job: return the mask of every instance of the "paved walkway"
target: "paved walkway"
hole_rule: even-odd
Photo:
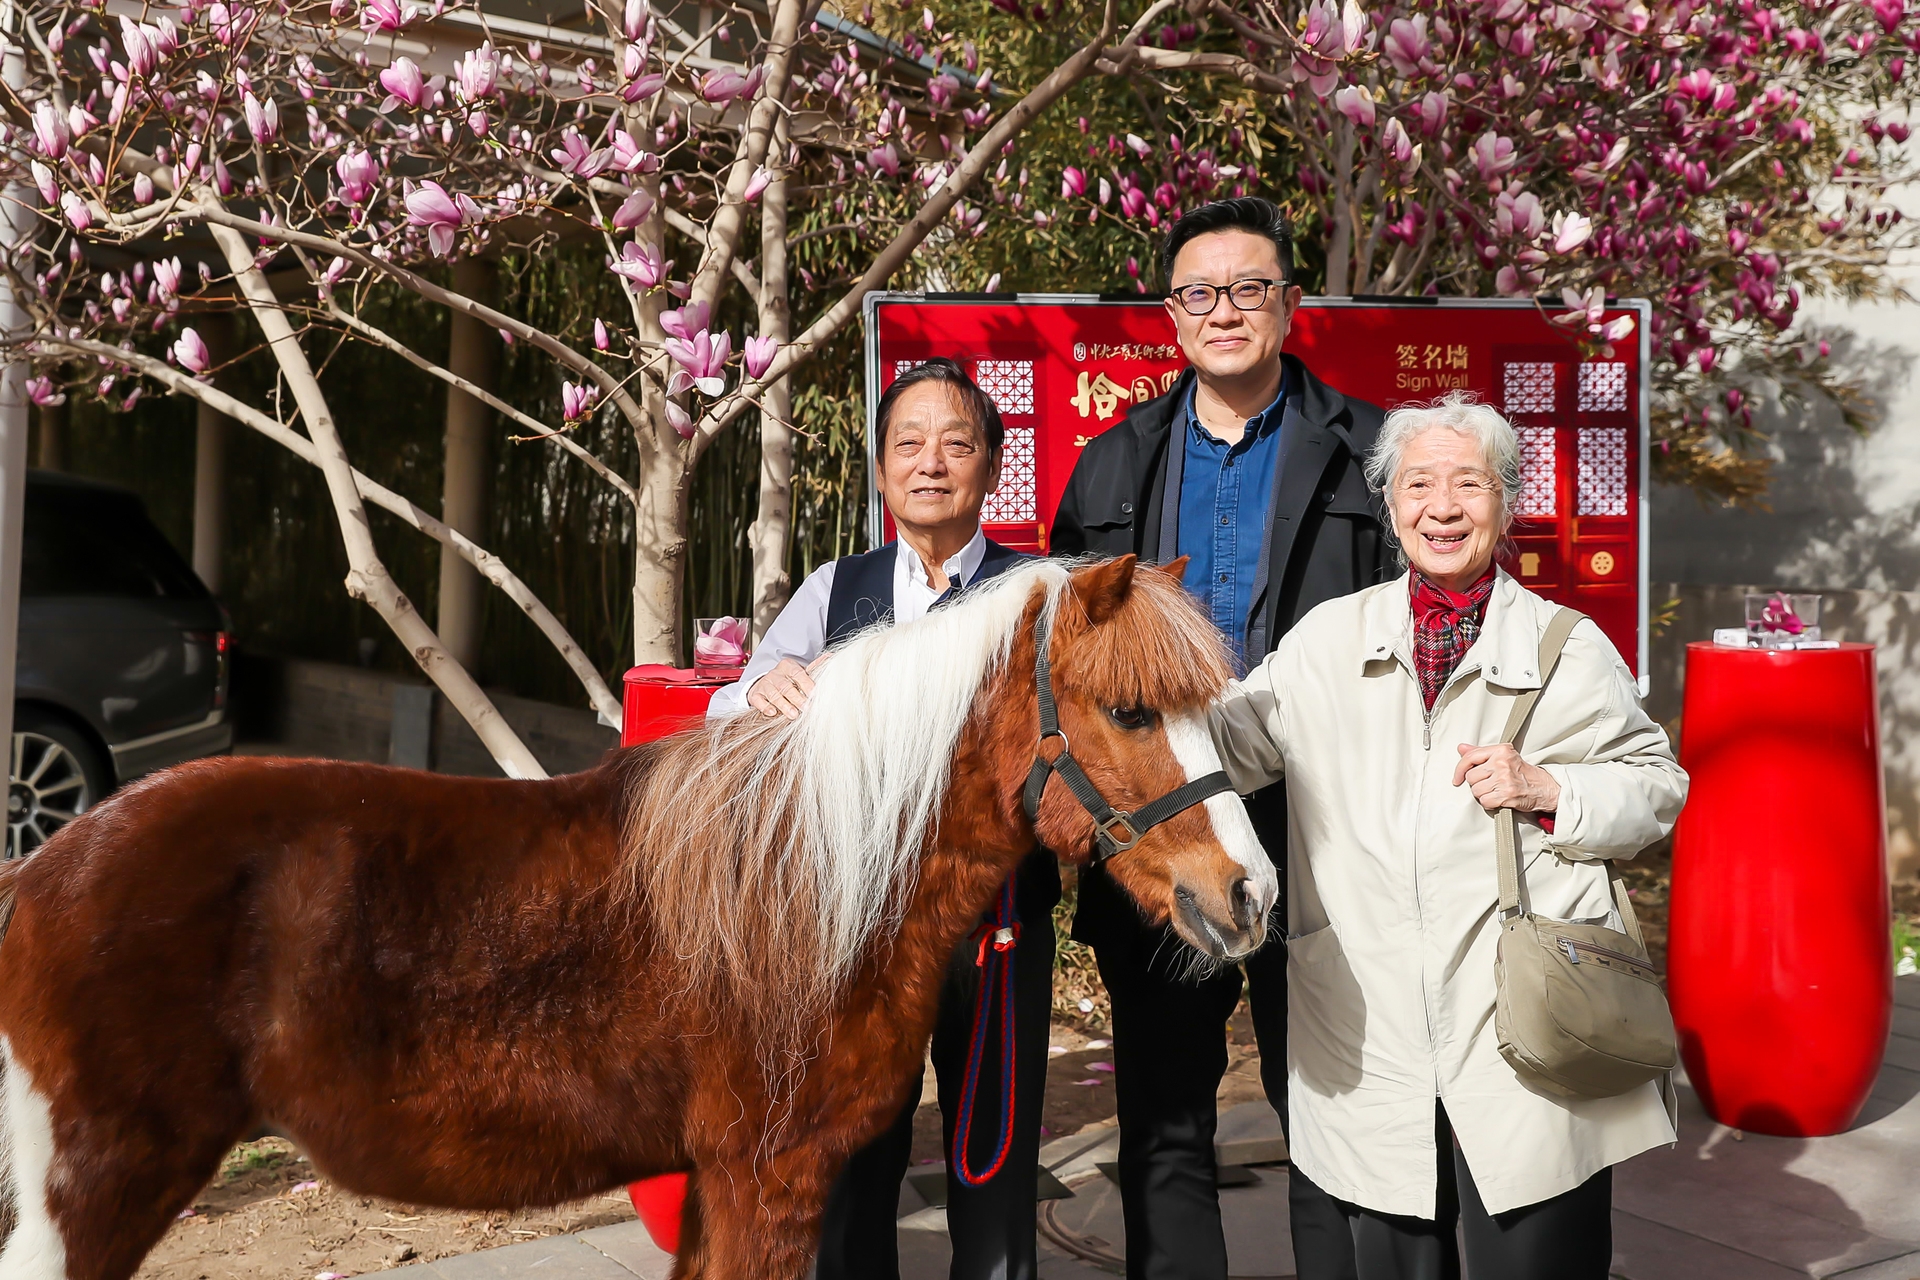
[[[1683,1088],[1680,1143],[1631,1160],[1616,1170],[1614,1275],[1624,1280],[1920,1280],[1920,976],[1898,980],[1893,1035],[1871,1099],[1854,1129],[1833,1138],[1800,1140],[1736,1134],[1706,1118],[1692,1092]],[[1117,1191],[1099,1166],[1114,1161],[1118,1132],[1108,1127],[1056,1140],[1042,1150],[1042,1163],[1074,1194],[1041,1205],[1041,1280],[1102,1280],[1122,1270],[1124,1236]],[[671,1262],[634,1222],[402,1269],[407,1280],[666,1280]],[[1251,1182],[1220,1191],[1233,1277],[1291,1277],[1284,1163],[1250,1168]],[[930,1206],[914,1187],[924,1168],[901,1191],[900,1248],[903,1280],[945,1280],[949,1254],[944,1211]],[[1221,1154],[1226,1164],[1274,1160],[1285,1153],[1271,1109],[1255,1102],[1234,1108],[1221,1118]]]

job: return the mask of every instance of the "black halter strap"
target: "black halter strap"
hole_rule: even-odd
[[[1131,813],[1116,810],[1108,803],[1072,755],[1069,740],[1059,727],[1050,671],[1049,648],[1050,622],[1043,610],[1035,626],[1035,667],[1041,742],[1052,736],[1062,737],[1063,751],[1052,761],[1037,752],[1023,792],[1023,808],[1029,821],[1035,821],[1050,776],[1059,775],[1095,822],[1095,845],[1090,864],[1097,866],[1115,854],[1131,849],[1147,831],[1214,795],[1233,790],[1225,771],[1219,771],[1191,780]]]

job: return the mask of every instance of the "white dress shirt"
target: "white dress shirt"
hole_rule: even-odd
[[[773,669],[782,659],[791,658],[804,665],[820,655],[827,648],[827,618],[837,560],[821,566],[809,575],[769,627],[737,682],[716,692],[706,713],[709,718],[732,716],[748,709],[747,695],[753,683]],[[904,540],[897,540],[893,579],[893,620],[897,623],[913,621],[925,615],[942,593],[933,586],[920,557]],[[951,585],[968,586],[978,573],[986,552],[985,532],[978,528],[970,541],[941,566]]]

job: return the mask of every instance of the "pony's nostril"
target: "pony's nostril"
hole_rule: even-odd
[[[1258,890],[1249,878],[1241,878],[1232,886],[1231,897],[1234,922],[1244,929],[1251,929],[1259,921],[1261,913]]]

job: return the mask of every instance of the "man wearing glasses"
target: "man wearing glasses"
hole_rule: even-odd
[[[1161,256],[1170,313],[1189,366],[1168,394],[1132,409],[1124,421],[1088,443],[1069,481],[1050,536],[1055,554],[1135,554],[1157,564],[1188,556],[1185,582],[1232,644],[1241,671],[1258,664],[1296,621],[1319,603],[1386,580],[1391,553],[1362,465],[1384,418],[1381,408],[1336,392],[1281,349],[1302,293],[1292,282],[1292,231],[1277,206],[1261,198],[1238,198],[1196,208],[1173,223]],[[1082,874],[1073,937],[1093,946],[1112,1005],[1120,1144],[1119,1169],[1130,1280],[1219,1280],[1228,1274],[1214,1160],[1215,1096],[1227,1063],[1224,1026],[1241,993],[1238,968],[1192,978],[1184,949],[1166,926],[1149,927],[1112,879],[1098,869]],[[1301,1280],[1337,1280],[1355,1275],[1350,1231],[1333,1201],[1296,1170],[1291,1173],[1291,1220]],[[1244,963],[1268,1100],[1286,1117],[1286,950],[1275,943]],[[1269,855],[1281,864],[1288,844],[1284,784],[1247,796],[1248,809]]]

